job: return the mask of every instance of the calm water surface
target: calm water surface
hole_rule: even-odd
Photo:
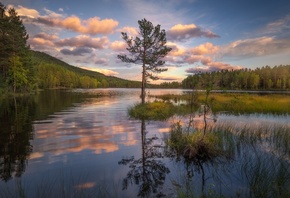
[[[140,89],[95,89],[95,90],[51,91],[45,91],[33,98],[19,98],[2,101],[1,105],[0,136],[0,174],[1,178],[0,187],[3,196],[9,197],[9,193],[16,194],[22,189],[28,197],[78,197],[82,195],[96,197],[153,197],[160,196],[173,197],[177,195],[180,189],[185,189],[189,185],[191,190],[182,190],[186,194],[193,194],[200,195],[204,193],[216,195],[234,196],[240,193],[245,196],[249,195],[251,182],[246,171],[242,172],[243,168],[247,170],[253,168],[251,159],[255,157],[253,147],[242,153],[235,150],[236,154],[235,160],[216,164],[206,163],[201,166],[186,163],[168,155],[163,155],[164,138],[169,131],[171,124],[178,120],[186,122],[187,118],[175,117],[163,122],[155,121],[148,122],[130,119],[127,113],[127,108],[139,102]],[[238,116],[221,114],[215,124],[227,124],[234,128],[242,128],[246,125],[252,127],[252,130],[279,125],[290,128],[290,115],[267,115],[255,114]],[[161,94],[166,93],[181,94],[184,90],[150,90],[150,94]],[[267,161],[273,153],[267,154],[269,149],[262,149],[266,154],[261,156],[261,160]],[[285,156],[285,163],[289,165],[289,151]],[[270,158],[275,163],[282,158]],[[202,122],[197,116],[196,122]],[[286,175],[290,172],[286,167]],[[275,175],[267,179],[274,179]],[[290,188],[289,181],[286,185]]]

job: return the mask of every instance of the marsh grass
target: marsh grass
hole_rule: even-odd
[[[144,120],[165,120],[174,115],[175,111],[175,107],[172,103],[166,102],[155,101],[153,102],[148,102],[144,104],[142,104],[140,103],[133,106],[128,109],[128,114],[129,112],[130,117],[137,119]]]
[[[176,122],[178,123],[173,124],[168,138],[166,141],[167,145],[178,157],[181,156],[187,160],[196,160],[204,162],[205,161],[211,161],[217,158],[230,158],[230,154],[232,153],[229,149],[233,147],[225,145],[229,142],[225,142],[226,139],[218,133],[211,131],[204,132],[199,130],[192,131],[188,131],[181,126],[180,122]]]
[[[247,113],[245,114],[252,113],[261,113],[286,114],[290,114],[290,95],[276,94],[269,94],[261,95],[257,94],[239,93],[210,93],[208,100],[213,112],[228,112],[237,114],[242,113],[242,114]],[[166,101],[170,101],[174,100],[179,101],[183,101],[188,105],[187,109],[189,109],[191,98],[191,94],[187,94],[179,95],[167,94],[169,95],[155,96],[150,96]],[[205,103],[206,97],[206,93],[202,92],[198,92],[197,97],[197,103]]]
[[[267,119],[262,122],[254,122],[254,124],[244,122],[244,120],[240,123],[236,121],[219,121],[207,129],[206,135],[202,140],[202,134],[196,129],[187,133],[186,129],[179,123],[174,124],[167,139],[167,145],[177,158],[194,161],[198,160],[210,167],[205,171],[208,178],[208,174],[215,174],[214,179],[209,181],[215,186],[222,186],[218,189],[214,188],[210,189],[210,183],[205,184],[205,191],[202,193],[198,190],[196,180],[200,180],[199,172],[195,170],[192,174],[197,178],[189,179],[183,183],[179,183],[178,187],[174,186],[175,193],[177,197],[198,197],[202,196],[209,197],[224,197],[290,197],[290,126],[287,122],[283,123],[268,122]],[[206,146],[206,150],[199,149],[201,140],[204,141],[201,145]],[[231,186],[231,179],[235,184],[233,189]],[[203,158],[205,155],[210,157]],[[195,154],[200,152],[204,154]],[[220,159],[228,159],[225,161]],[[228,185],[230,189],[226,189]]]

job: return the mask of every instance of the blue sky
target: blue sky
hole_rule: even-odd
[[[126,53],[126,46],[121,38],[121,31],[135,37],[138,33],[138,20],[145,18],[155,25],[160,24],[162,29],[166,29],[167,39],[167,45],[173,49],[166,59],[167,72],[159,74],[160,80],[155,83],[183,80],[186,76],[199,71],[213,71],[224,69],[256,68],[268,65],[273,66],[283,64],[290,64],[290,0],[245,0],[241,1],[229,0],[119,0],[89,0],[83,1],[61,0],[1,0],[6,7],[14,7],[22,19],[30,36],[29,43],[32,49],[45,52],[58,58],[72,65],[101,72],[107,75],[111,75],[132,80],[141,80],[141,69],[140,65],[122,63],[117,58],[118,54]]]

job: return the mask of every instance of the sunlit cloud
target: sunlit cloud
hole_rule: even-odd
[[[167,34],[168,40],[177,41],[184,41],[193,38],[200,37],[204,36],[202,37],[212,38],[219,37],[218,35],[208,30],[203,30],[199,27],[194,24],[184,24],[186,25],[181,24],[177,24],[169,29],[167,32]]]
[[[118,29],[117,32],[124,32],[128,34],[130,36],[137,36],[138,35],[138,31],[137,28],[133,27],[131,27],[125,26],[125,27]]]
[[[62,14],[57,13],[45,8],[43,10],[47,15],[41,15],[37,10],[33,9],[26,8],[22,6],[16,6],[16,10],[21,17],[23,18],[25,23],[40,24],[52,27],[56,27],[65,29],[73,31],[79,33],[92,35],[103,34],[113,34],[119,23],[119,22],[113,19],[101,19],[98,17],[94,17],[83,20],[76,16],[70,16],[66,17]],[[10,5],[11,8],[15,6]]]
[[[206,65],[202,66],[197,66],[184,70],[188,73],[193,74],[207,72],[213,72],[223,70],[238,70],[244,68],[241,66],[235,66],[230,64],[219,62],[208,62]]]
[[[36,18],[40,16],[39,12],[37,10],[24,7],[20,5],[17,6],[9,5],[8,4],[7,8],[11,8],[14,7],[19,16],[23,16],[31,18]]]
[[[223,47],[222,52],[221,50],[222,55],[232,57],[241,57],[239,58],[248,57],[252,57],[263,56],[281,53],[282,52],[290,52],[290,38],[283,38],[279,39],[274,37],[270,37],[264,36],[265,37],[251,38],[252,39],[238,40],[233,42],[228,45]]]
[[[216,54],[218,52],[219,48],[218,46],[215,46],[211,43],[207,42],[204,44],[202,44],[196,47],[189,49],[190,53],[197,55],[212,54]]]
[[[174,76],[171,76],[167,75],[169,76],[163,75],[159,76],[158,75],[159,80],[168,81],[179,81],[183,79],[183,78],[178,77]]]
[[[69,17],[63,18],[43,17],[39,17],[37,20],[38,23],[44,24],[49,26],[56,27],[65,28],[65,29],[84,34],[94,35],[101,34],[109,34],[113,33],[115,28],[118,26],[118,22],[112,19],[105,19],[101,20],[99,17],[88,18],[90,19],[85,20],[81,20],[79,17],[75,16],[71,16]]]
[[[84,69],[98,72],[108,76],[114,76],[119,74],[119,73],[112,70],[106,69],[96,68],[92,68],[84,66],[81,66],[79,67]]]
[[[127,46],[127,44],[123,41],[115,41],[111,43],[109,47],[111,47],[109,48],[115,51],[125,51]]]
[[[167,42],[166,46],[167,46],[173,49],[169,52],[169,54],[167,55],[172,56],[181,56],[185,55],[186,51],[185,49],[181,47],[176,44],[171,42]]]

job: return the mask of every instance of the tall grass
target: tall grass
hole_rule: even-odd
[[[256,94],[240,93],[210,93],[208,100],[213,112],[217,112],[226,111],[232,113],[263,113],[286,114],[290,114],[290,95],[274,94],[260,95]],[[171,101],[174,100],[179,102],[183,101],[190,105],[191,98],[191,94],[176,95],[170,94],[172,95],[153,96],[156,98],[167,101]],[[206,94],[202,92],[198,92],[197,97],[197,101],[200,103],[205,103],[206,98]]]
[[[173,188],[177,197],[198,197],[202,196],[211,197],[211,195],[230,197],[290,197],[290,125],[286,123],[285,124],[265,123],[250,125],[250,123],[238,124],[234,122],[228,122],[224,121],[216,123],[207,129],[207,143],[204,143],[209,150],[213,148],[217,153],[225,155],[214,154],[210,159],[214,160],[201,161],[202,164],[209,162],[213,162],[208,169],[204,171],[206,175],[205,178],[209,178],[209,172],[213,172],[213,179],[206,182],[204,192],[197,191],[195,179],[189,178],[184,182]],[[189,134],[186,131],[178,122],[172,128],[169,136],[167,140],[168,145],[178,158],[183,158],[186,162],[190,157],[187,153],[188,143],[193,150],[196,151],[200,140],[202,139],[197,129]],[[228,159],[226,165],[220,161],[221,157],[224,159]],[[195,169],[193,175],[197,176],[201,173]],[[214,186],[220,186],[220,190],[210,186],[211,184]],[[199,158],[191,153],[191,159],[194,161],[192,157]],[[234,188],[228,179],[233,180]],[[193,163],[194,167],[199,164]],[[184,166],[188,166],[185,162]],[[202,150],[207,155],[206,151]]]

